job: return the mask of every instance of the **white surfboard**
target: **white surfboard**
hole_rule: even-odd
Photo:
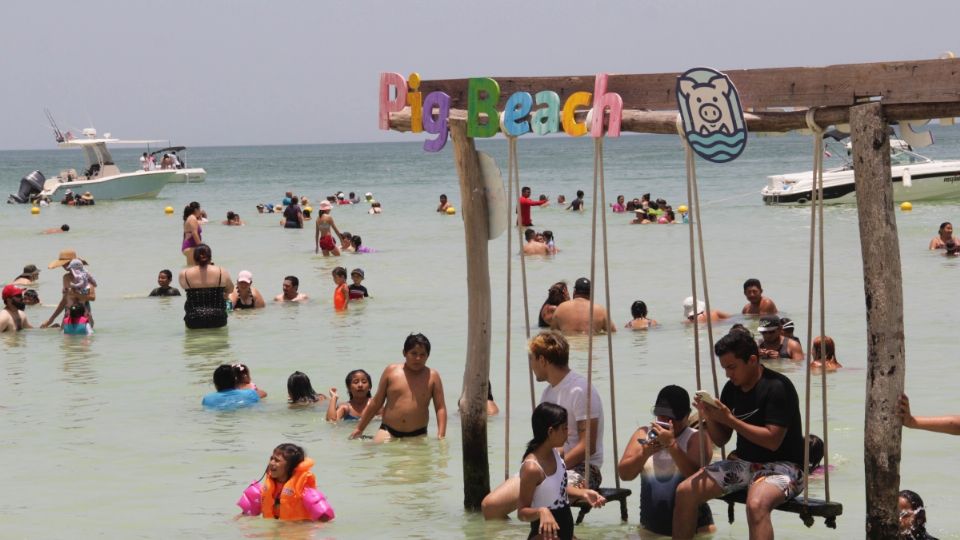
[[[483,152],[478,152],[480,168],[485,190],[488,214],[488,239],[492,240],[500,236],[508,228],[507,201],[501,172],[494,158]]]

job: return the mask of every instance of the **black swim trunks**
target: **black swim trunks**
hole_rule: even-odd
[[[403,438],[421,436],[427,434],[427,427],[425,426],[419,429],[412,431],[408,432],[404,432],[396,430],[382,422],[379,429],[387,431],[391,437],[396,438]]]

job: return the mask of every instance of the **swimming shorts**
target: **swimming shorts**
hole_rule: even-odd
[[[411,437],[422,436],[427,434],[427,425],[421,428],[413,431],[408,432],[404,432],[398,431],[389,426],[382,422],[379,429],[387,431],[393,438],[406,438]]]
[[[558,530],[556,536],[559,540],[573,539],[574,523],[571,506],[567,505],[561,508],[555,509],[549,509],[558,526]],[[528,540],[538,537],[540,525],[540,519],[531,522]]]
[[[326,251],[331,251],[336,249],[336,243],[333,236],[328,234],[323,236],[319,240],[319,246],[321,250]]]
[[[794,498],[803,490],[803,482],[802,471],[798,465],[792,462],[782,461],[763,463],[754,463],[737,459],[729,459],[712,463],[705,468],[705,472],[720,486],[724,495],[747,488],[754,483],[762,481],[771,483],[782,491],[787,500]]]
[[[569,484],[579,488],[584,488],[585,473],[585,463],[581,462],[580,464],[568,469],[567,474]],[[602,479],[600,468],[595,465],[590,465],[590,482],[589,489],[599,489]]]

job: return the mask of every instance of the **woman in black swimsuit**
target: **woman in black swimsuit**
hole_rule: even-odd
[[[261,294],[256,288],[252,286],[252,273],[245,270],[238,273],[237,286],[236,290],[230,294],[229,299],[235,310],[261,308],[265,307],[265,302]]]
[[[181,271],[179,278],[180,284],[184,288],[186,296],[184,321],[187,327],[192,329],[224,327],[227,323],[226,303],[228,294],[234,292],[234,285],[227,270],[212,264],[212,250],[205,244],[200,244],[194,249],[193,256],[196,265]]]

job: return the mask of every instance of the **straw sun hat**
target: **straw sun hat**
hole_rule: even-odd
[[[51,269],[64,266],[68,264],[71,260],[80,258],[77,255],[75,250],[61,250],[59,253],[58,259],[48,264],[48,268]],[[88,263],[84,260],[80,259],[85,265]]]

